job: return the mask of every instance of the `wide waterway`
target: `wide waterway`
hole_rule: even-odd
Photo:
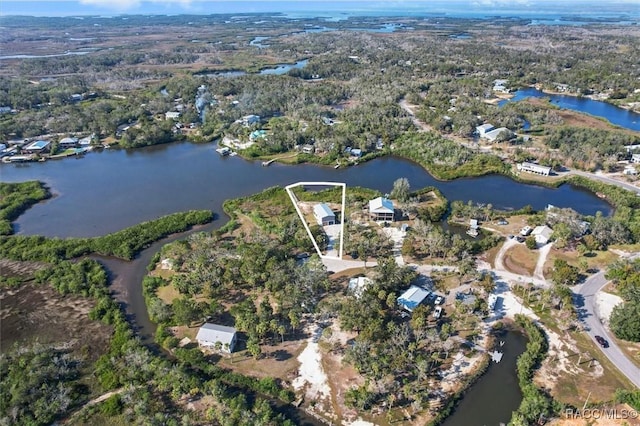
[[[519,101],[530,97],[543,98],[549,98],[552,104],[564,109],[568,109],[604,118],[613,124],[619,126],[636,131],[640,131],[640,114],[632,111],[621,108],[603,101],[598,101],[583,97],[555,94],[549,94],[534,88],[527,88],[516,91],[513,98],[499,102],[499,105],[503,105],[508,102]]]
[[[192,209],[209,209],[221,214],[224,200],[255,193],[273,185],[285,185],[299,181],[334,181],[377,189],[383,192],[391,191],[394,180],[406,176],[414,189],[430,185],[438,187],[448,199],[492,204],[495,209],[520,208],[526,205],[542,210],[548,203],[560,207],[571,207],[583,214],[610,213],[612,207],[592,193],[567,185],[554,189],[519,183],[504,176],[494,175],[443,182],[436,180],[416,164],[399,158],[387,157],[344,169],[306,165],[291,166],[278,164],[262,167],[260,162],[243,160],[239,157],[219,157],[212,144],[196,145],[185,143],[176,143],[128,151],[112,149],[92,153],[78,159],[53,160],[42,163],[0,164],[0,177],[4,182],[34,180],[44,181],[51,187],[54,197],[31,208],[20,217],[16,224],[18,233],[65,237],[82,237],[103,235],[167,214]]]

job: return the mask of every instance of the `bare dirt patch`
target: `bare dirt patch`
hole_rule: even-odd
[[[507,270],[517,274],[531,276],[534,272],[538,253],[529,249],[524,244],[518,244],[507,251],[504,257],[504,264]]]

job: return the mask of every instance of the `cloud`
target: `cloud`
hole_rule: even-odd
[[[84,5],[103,7],[122,11],[136,8],[141,5],[141,0],[79,0],[80,3]],[[191,0],[145,0],[154,3],[172,5],[174,4],[181,5],[186,8],[191,5]]]

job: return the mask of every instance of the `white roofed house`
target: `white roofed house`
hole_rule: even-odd
[[[335,215],[326,203],[315,204],[313,211],[316,220],[320,226],[327,226],[336,224],[336,219]]]
[[[73,147],[77,146],[78,144],[78,138],[72,137],[65,137],[58,142],[58,145],[64,148]]]
[[[168,120],[177,120],[180,116],[180,112],[174,111],[170,111],[165,113],[165,119]]]
[[[425,300],[429,296],[430,292],[420,287],[416,286],[412,286],[399,297],[397,299],[398,304],[408,311],[411,312]]]
[[[490,141],[495,142],[500,136],[502,141],[510,140],[516,135],[508,129],[504,127],[499,128],[495,128],[489,131],[486,131],[481,137]]]
[[[631,163],[640,163],[640,153],[633,153],[631,159]]]
[[[544,245],[548,243],[554,231],[549,227],[545,225],[543,226],[539,226],[535,227],[531,233],[535,240],[538,245]]]
[[[237,339],[237,334],[235,328],[209,323],[205,323],[200,328],[197,334],[196,339],[201,347],[219,350],[230,353],[234,351],[235,346]]]
[[[484,137],[487,132],[492,131],[495,127],[491,124],[487,123],[476,127],[476,131],[477,133],[480,137]]]
[[[392,222],[394,219],[394,206],[392,201],[386,198],[382,197],[377,198],[369,201],[369,214],[371,219],[375,221],[388,221]]]
[[[536,174],[545,176],[549,176],[551,172],[551,167],[539,165],[534,163],[526,162],[518,163],[517,166],[518,171],[522,171]]]

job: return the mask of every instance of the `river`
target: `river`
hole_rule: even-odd
[[[62,237],[87,237],[107,234],[167,214],[192,209],[208,209],[221,214],[224,200],[254,193],[275,185],[282,186],[299,181],[334,181],[376,189],[385,192],[391,191],[395,179],[407,177],[413,189],[431,185],[438,187],[448,199],[492,204],[495,209],[518,208],[528,205],[541,210],[549,203],[559,207],[571,207],[581,213],[593,215],[598,211],[609,214],[612,207],[592,193],[567,185],[554,189],[519,183],[504,176],[494,175],[443,182],[436,180],[415,163],[394,157],[386,157],[352,167],[337,169],[312,165],[284,165],[275,163],[268,167],[262,167],[259,161],[248,161],[238,157],[220,157],[211,144],[174,143],[130,150],[110,149],[91,153],[79,159],[52,160],[42,163],[0,164],[0,177],[6,182],[41,180],[51,187],[54,197],[27,210],[15,223],[17,233]]]
[[[616,125],[635,131],[640,131],[640,114],[632,111],[621,108],[603,101],[598,101],[587,98],[567,95],[555,94],[549,94],[534,88],[525,88],[515,92],[514,97],[510,99],[501,101],[497,104],[501,106],[508,102],[518,101],[529,97],[544,98],[549,98],[552,104],[564,109],[569,109],[580,112],[603,118]]]

